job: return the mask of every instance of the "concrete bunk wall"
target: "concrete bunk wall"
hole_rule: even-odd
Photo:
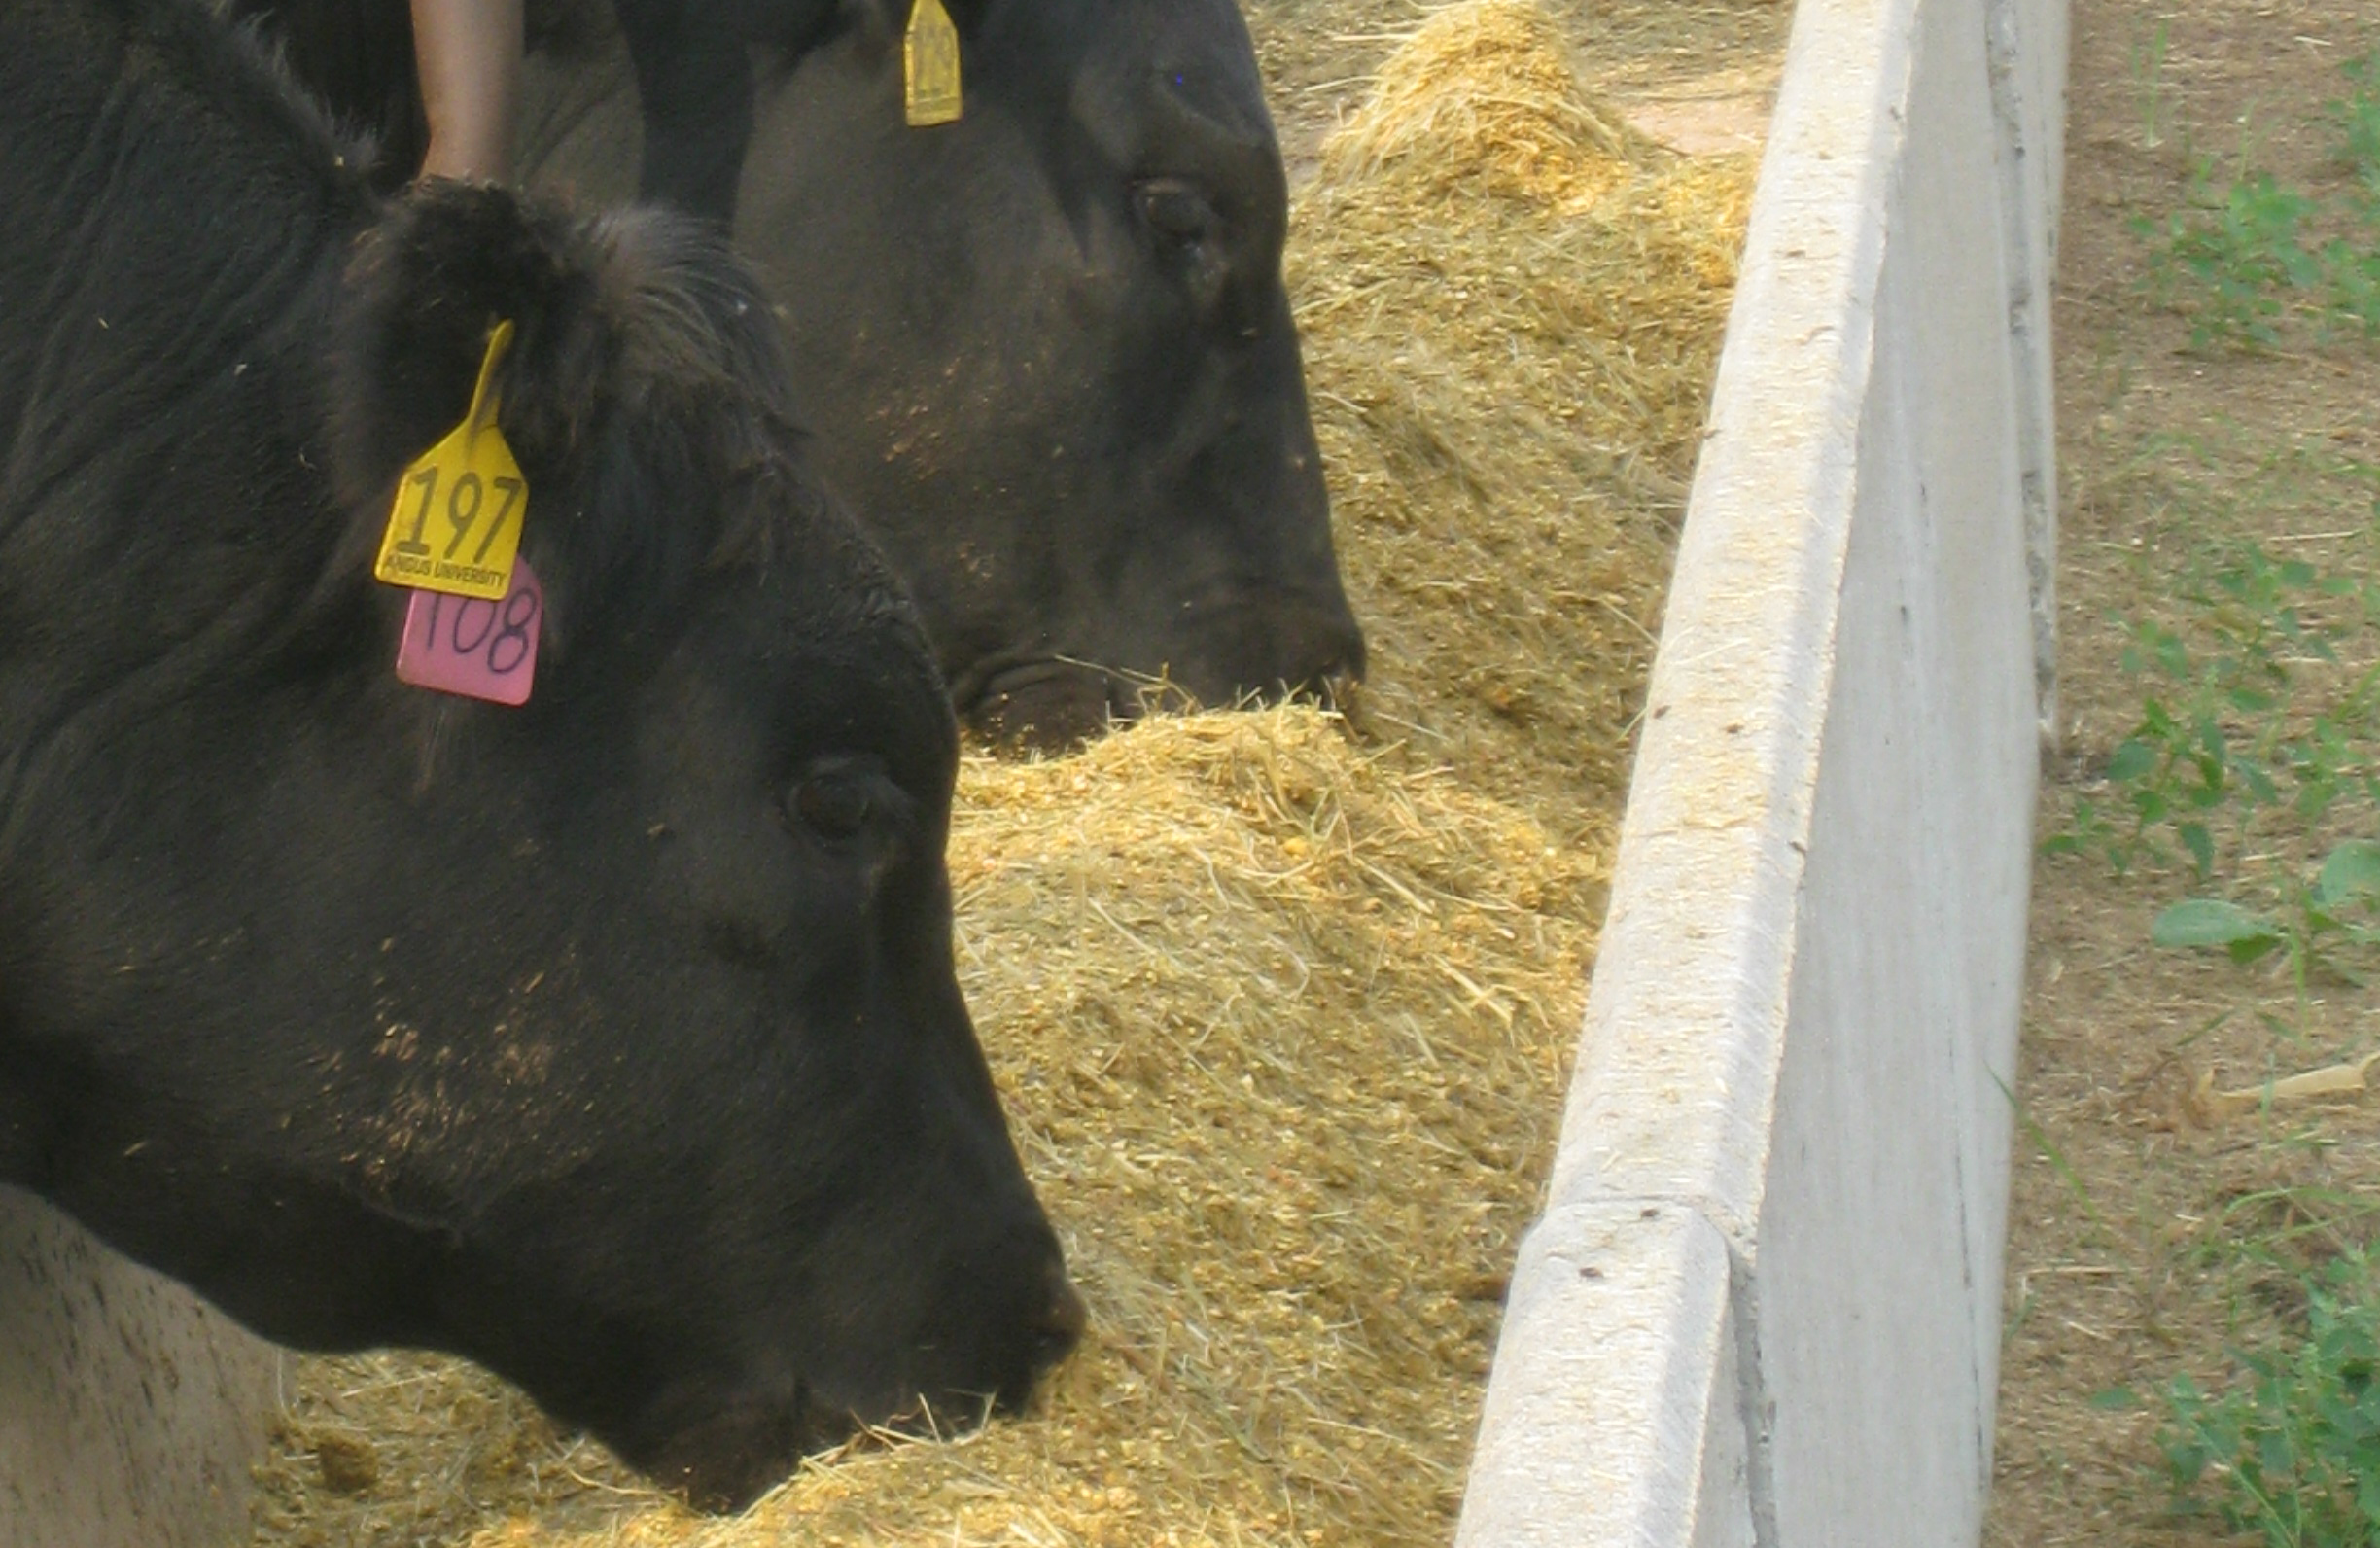
[[[38,1199],[0,1186],[0,1544],[8,1548],[221,1548],[249,1540],[249,1468],[260,1453],[274,1371],[272,1351],[177,1285],[122,1259]]]
[[[1548,1209],[1521,1251],[1457,1539],[1460,1548],[1975,1544],[1989,1477],[2010,1142],[2038,741],[2054,698],[2048,563],[2055,548],[2047,305],[2059,186],[2066,19],[2062,0],[1802,0],[1754,206],[1743,269],[1678,560]]]

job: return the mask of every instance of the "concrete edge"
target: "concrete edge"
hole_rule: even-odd
[[[1702,1210],[1740,1250],[1757,1219],[1785,1013],[1790,948],[1833,671],[1838,595],[1853,509],[1885,223],[1910,74],[1917,0],[1802,0],[1750,222],[1742,268],[1681,542],[1623,827],[1612,894],[1550,1191],[1550,1209],[1605,1198],[1666,1199]]]
[[[1530,1233],[1517,1265],[1455,1541],[1458,1548],[1655,1543],[1734,1548],[1768,1539],[1767,1417],[1743,1297],[1781,1065],[1796,911],[1833,672],[1839,588],[1857,491],[1858,446],[1885,237],[1914,60],[1918,0],[1801,0],[1753,204],[1739,278],[1680,545],[1545,1218]],[[1596,1292],[1610,1284],[1632,1288],[1628,1302]],[[1600,1263],[1606,1285],[1580,1277]]]
[[[1745,1430],[1727,1385],[1712,1380],[1735,1365],[1729,1251],[1724,1237],[1700,1214],[1675,1206],[1612,1202],[1558,1210],[1536,1224],[1523,1244],[1499,1344],[1497,1369],[1512,1374],[1490,1388],[1457,1544],[1493,1543],[1498,1548],[1551,1548],[1586,1540],[1749,1548],[1751,1524],[1741,1507]],[[1579,1454],[1571,1443],[1580,1434],[1637,1436],[1642,1455],[1615,1446]]]
[[[2007,254],[2009,329],[2014,376],[2020,489],[2026,526],[2026,560],[2032,623],[2038,740],[2044,756],[2055,756],[2060,745],[2057,677],[2056,560],[2056,449],[2054,436],[2054,368],[2049,318],[2062,155],[2063,100],[2044,101],[2059,95],[2065,69],[2062,18],[2027,0],[1986,0],[1987,54]],[[2056,66],[2037,73],[2027,65],[2053,53]],[[2034,33],[2037,25],[2057,34],[2049,48]]]

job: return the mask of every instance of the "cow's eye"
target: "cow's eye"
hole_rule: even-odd
[[[848,838],[867,827],[874,808],[872,780],[852,771],[818,771],[796,783],[788,802],[797,822],[821,836],[833,839]]]
[[[1193,184],[1178,178],[1155,178],[1140,183],[1137,191],[1137,200],[1143,221],[1157,237],[1173,245],[1188,246],[1205,241],[1219,224],[1219,215],[1207,195]]]
[[[1230,264],[1221,216],[1206,193],[1186,180],[1169,177],[1148,179],[1136,186],[1136,204],[1157,249],[1172,260],[1195,303],[1203,309],[1214,306],[1226,290]]]

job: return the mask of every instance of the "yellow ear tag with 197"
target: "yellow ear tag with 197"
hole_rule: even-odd
[[[928,126],[955,122],[962,117],[961,60],[958,32],[940,0],[915,0],[904,40],[905,117],[909,126]]]
[[[495,601],[504,599],[509,590],[527,502],[526,482],[496,422],[498,405],[490,381],[513,335],[513,323],[505,319],[492,331],[465,420],[403,471],[374,570],[375,578],[392,584]]]

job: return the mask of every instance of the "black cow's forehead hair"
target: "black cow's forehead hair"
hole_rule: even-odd
[[[682,595],[701,573],[748,568],[804,583],[823,612],[898,635],[916,626],[883,558],[807,470],[776,321],[752,277],[708,226],[652,208],[580,216],[496,189],[432,184],[392,200],[360,240],[343,278],[331,395],[336,482],[359,526],[359,547],[374,541],[402,469],[461,418],[495,322],[511,321],[514,339],[495,377],[501,426],[532,491],[523,540],[564,631],[604,620],[624,627]],[[888,609],[843,601],[879,592],[897,601]]]
[[[498,421],[530,487],[520,550],[543,583],[547,607],[540,670],[569,674],[579,659],[709,662],[756,694],[747,707],[764,714],[771,680],[801,684],[798,697],[865,686],[873,731],[926,759],[929,783],[956,755],[950,705],[919,614],[873,542],[810,472],[792,411],[778,320],[742,265],[708,226],[653,207],[582,215],[490,188],[428,185],[391,200],[358,243],[343,274],[333,364],[334,477],[351,511],[347,565],[368,568],[405,466],[463,416],[496,320],[510,321],[514,336],[493,378]],[[424,710],[434,728],[454,719],[435,705]],[[675,642],[707,642],[681,658]]]
[[[939,678],[921,619],[888,561],[852,513],[826,491],[809,471],[773,309],[708,226],[646,206],[608,211],[590,222],[591,240],[610,249],[602,273],[612,308],[621,320],[621,376],[631,392],[684,395],[690,416],[708,423],[725,511],[706,562],[711,568],[807,568],[820,580],[803,599],[803,633],[843,652],[879,660],[888,651],[926,681]]]

